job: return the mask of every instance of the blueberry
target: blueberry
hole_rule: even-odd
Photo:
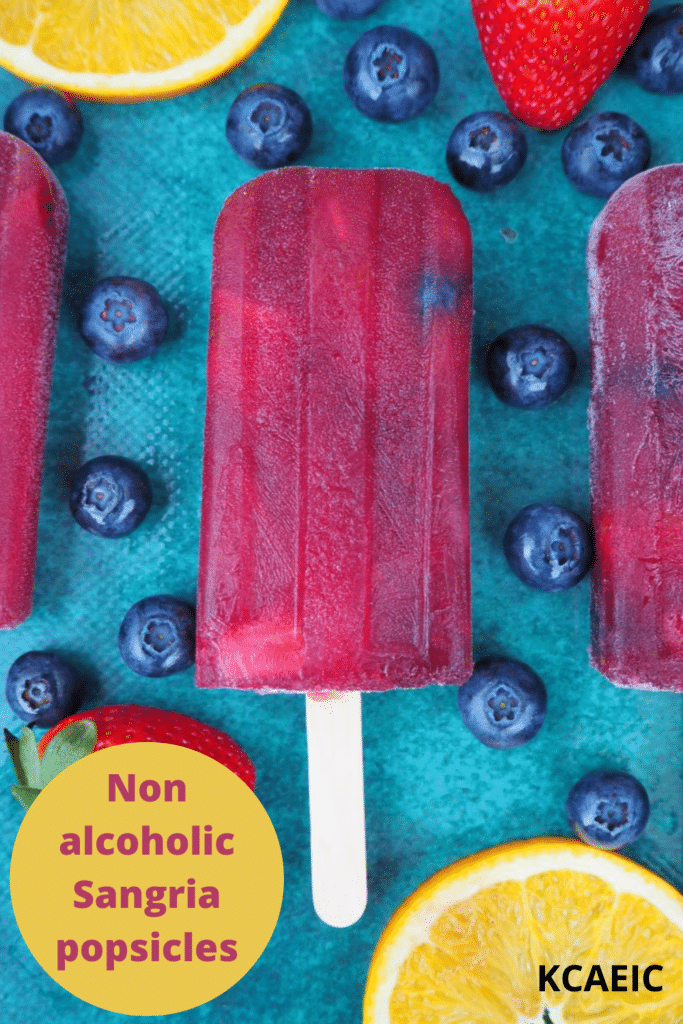
[[[632,49],[636,80],[643,89],[653,93],[670,94],[683,91],[683,4],[672,4],[658,9],[647,15]]]
[[[576,584],[586,573],[591,565],[593,553],[588,525],[575,513],[557,505],[546,503],[536,503],[527,506],[521,510],[508,526],[503,539],[504,552],[511,569],[523,582],[536,589],[547,592],[564,590]]]
[[[566,389],[576,366],[576,357],[574,351],[564,338],[553,330],[534,325],[527,325],[508,330],[495,339],[489,347],[487,354],[487,372],[492,389],[500,400],[514,407],[525,409],[539,409],[556,400]]]
[[[582,193],[599,198],[608,198],[627,179],[644,170],[649,164],[651,153],[650,141],[643,128],[627,115],[611,112],[606,112],[594,115],[573,128],[564,139],[561,152],[564,171],[571,183]]]
[[[334,18],[341,20],[350,20],[362,18],[376,10],[384,0],[315,0],[316,4],[320,11]]]
[[[188,668],[194,662],[195,640],[195,612],[191,606],[171,596],[159,595],[145,598],[133,605],[126,614],[120,627],[118,641],[121,654],[128,667],[138,674],[150,677],[164,677]]]
[[[226,124],[227,139],[237,154],[257,167],[263,169],[277,168],[291,163],[299,157],[309,145],[312,133],[312,120],[308,106],[296,92],[284,86],[272,84],[258,84],[241,91],[230,108]]]
[[[439,308],[452,311],[456,310],[461,296],[462,289],[456,281],[446,276],[426,273],[418,280],[417,305],[419,310],[424,316]]]
[[[462,185],[476,191],[490,191],[511,181],[523,167],[527,154],[527,141],[524,133],[516,120],[508,114],[492,111],[484,111],[470,115],[459,122],[453,130],[447,144],[446,161],[452,176]]]
[[[546,715],[547,695],[543,682],[533,670],[523,663],[514,659],[483,658],[476,663],[471,678],[459,689],[458,696],[459,707],[464,723],[480,741],[490,747],[501,749],[509,749],[525,743],[532,739],[540,729]]]
[[[419,115],[433,100],[439,86],[439,69],[434,51],[426,41],[410,30],[400,27],[383,25],[366,31],[349,50],[344,64],[344,85],[349,96],[359,111],[376,120],[390,122],[401,122]]]
[[[81,685],[75,671],[58,655],[41,651],[30,651],[20,656],[9,668],[6,685],[6,695],[8,703],[17,716],[24,722],[49,728],[77,710],[81,696]]]
[[[103,537],[112,538],[120,537],[130,533],[138,527],[148,513],[152,499],[151,487],[147,476],[143,470],[132,461],[118,456],[100,456],[85,463],[76,474],[70,496],[70,508],[75,519],[85,530]]]
[[[107,361],[118,363],[132,362],[154,353],[165,337],[168,321],[167,315],[161,299],[155,288],[146,282],[132,277],[111,277],[100,280],[89,294],[81,310],[79,329],[83,338],[96,354]]]
[[[641,835],[645,828],[649,817],[649,800],[645,789],[637,779],[625,772],[599,770],[591,772],[582,777],[571,789],[566,804],[567,817],[577,835],[586,842],[602,849],[614,850],[634,841]]]
[[[15,97],[6,109],[4,119],[4,129],[32,146],[45,160],[48,164],[55,165],[73,156],[78,148],[83,132],[82,116],[79,109],[70,98],[54,90],[42,87],[35,87],[26,90]]]

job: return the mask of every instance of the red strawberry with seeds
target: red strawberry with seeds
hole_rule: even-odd
[[[543,130],[559,129],[569,123],[583,108],[614,69],[639,30],[648,8],[648,0],[472,0],[472,7],[482,49],[495,83],[509,111],[531,127]]]
[[[150,707],[129,704],[108,706],[82,711],[64,719],[46,733],[36,745],[32,730],[24,727],[18,739],[5,729],[5,736],[20,785],[10,787],[24,807],[28,807],[40,791],[60,770],[94,750],[131,742],[160,742],[184,746],[211,757],[235,773],[253,790],[255,782],[255,769],[251,760],[235,741],[225,733],[178,712]]]

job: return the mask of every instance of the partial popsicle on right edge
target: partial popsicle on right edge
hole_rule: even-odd
[[[683,164],[654,167],[628,180],[610,199],[592,227],[588,247],[589,303],[592,358],[592,380],[589,412],[592,514],[596,545],[596,563],[593,571],[591,663],[616,685],[656,690],[683,691]]]

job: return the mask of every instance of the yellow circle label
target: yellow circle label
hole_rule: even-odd
[[[277,836],[263,805],[245,783],[218,762],[183,746],[144,742],[119,745],[97,751],[65,769],[52,780],[28,810],[15,840],[10,871],[11,898],[18,925],[31,953],[50,976],[69,992],[102,1009],[133,1015],[162,1015],[187,1010],[215,998],[245,975],[263,952],[277,923],[283,892],[283,863]]]

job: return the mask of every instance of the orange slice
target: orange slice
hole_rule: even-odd
[[[477,854],[447,867],[420,886],[394,914],[379,941],[370,966],[364,1004],[364,1024],[589,1024],[677,1024],[683,1020],[683,896],[660,878],[618,854],[604,852],[572,840],[540,839],[513,843]],[[540,992],[541,965],[560,989],[556,993],[548,982]],[[567,981],[580,991],[566,991],[562,973],[573,964],[581,969],[567,973]],[[649,973],[645,986],[645,969],[651,965],[663,968]],[[638,967],[637,992],[634,988],[633,968]]]
[[[190,90],[216,78],[244,60],[266,36],[284,10],[287,0],[4,0],[0,5],[0,65],[27,81],[47,85],[84,99],[128,101],[166,97]]]

